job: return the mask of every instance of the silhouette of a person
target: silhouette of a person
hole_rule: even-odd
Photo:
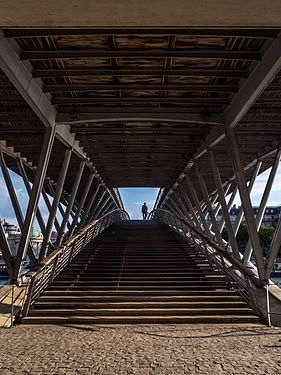
[[[145,220],[147,219],[148,209],[148,205],[147,207],[146,202],[144,202],[143,206],[142,204],[142,209],[141,209],[144,221]]]

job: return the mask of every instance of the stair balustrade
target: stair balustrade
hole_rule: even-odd
[[[189,223],[186,219],[168,211],[163,209],[157,209],[150,212],[148,219],[158,221],[166,224],[171,228],[178,233],[178,235],[186,241],[193,244],[199,254],[204,254],[208,261],[210,266],[224,274],[230,287],[236,290],[261,319],[265,323],[270,325],[270,311],[264,311],[259,301],[258,290],[264,286],[260,284],[257,272],[253,269],[250,269],[246,267],[235,258],[231,254],[228,250],[221,247],[213,240],[208,237],[191,225]]]
[[[28,291],[26,295],[26,298],[22,312],[23,317],[28,314],[29,309],[54,279],[72,260],[76,256],[83,250],[85,246],[112,224],[119,221],[131,219],[125,210],[116,209],[87,225],[56,249],[40,263],[39,267],[35,268],[21,277],[28,285]]]

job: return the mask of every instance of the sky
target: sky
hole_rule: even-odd
[[[252,205],[257,206],[259,206],[266,183],[271,170],[271,168],[259,175],[256,180],[251,194],[251,199]],[[268,202],[267,205],[270,206],[276,206],[281,205],[281,162],[280,162],[271,192],[269,196]],[[233,203],[239,206],[241,203],[238,193]]]
[[[0,217],[1,219],[5,218],[8,223],[18,225],[18,223],[14,213],[13,207],[10,200],[9,195],[3,176],[1,169],[0,170]],[[29,199],[29,197],[22,179],[19,175],[10,170],[9,169],[10,176],[12,180],[17,197],[21,208],[23,217],[24,217],[26,212]],[[39,207],[42,215],[45,222],[48,220],[49,212],[45,204],[44,200],[40,197],[39,203]],[[34,227],[40,229],[37,221],[35,218]],[[59,213],[57,217],[60,224],[62,218]],[[52,203],[52,199],[49,195],[50,202]]]
[[[142,217],[141,211],[141,207],[145,201],[147,203],[149,213],[152,210],[160,188],[120,188],[119,190],[123,203],[125,209],[128,213],[131,219],[141,219]]]
[[[153,208],[159,189],[160,188],[122,188],[119,189],[123,202],[125,210],[129,213],[131,219],[141,219],[141,206],[145,201],[147,204],[150,212]],[[5,218],[10,223],[17,224],[17,223],[5,184],[2,173],[0,170],[0,218]],[[28,201],[28,195],[21,177],[10,170],[10,175],[14,184],[15,190],[19,200],[22,210],[24,216],[25,214]],[[260,202],[261,198],[270,170],[268,170],[260,175],[256,180],[251,196],[252,204],[258,206]],[[268,205],[274,206],[281,205],[281,163],[280,163],[273,187],[269,198]],[[39,206],[44,219],[47,220],[48,216],[48,210],[43,200],[40,199]],[[233,203],[239,206],[240,202],[239,196],[237,196]],[[38,224],[35,220],[34,227],[39,228]],[[61,221],[61,216],[58,216],[59,222]]]

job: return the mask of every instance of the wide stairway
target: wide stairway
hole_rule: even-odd
[[[41,296],[22,322],[28,324],[58,324],[62,323],[83,324],[181,323],[257,323],[259,320],[236,292],[228,287],[224,276],[211,269],[204,257],[198,256],[193,247],[184,242],[167,226],[148,221],[124,221],[107,229],[101,236],[83,250],[73,261],[54,281]]]

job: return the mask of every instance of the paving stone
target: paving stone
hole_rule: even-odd
[[[0,330],[1,352],[0,375],[128,375],[132,374],[149,375],[180,375],[184,374],[199,375],[248,375],[253,374],[262,375],[266,374],[273,375],[281,375],[281,359],[280,355],[281,341],[281,328],[270,328],[260,325],[172,325],[118,326],[25,326],[21,325],[8,330]]]

